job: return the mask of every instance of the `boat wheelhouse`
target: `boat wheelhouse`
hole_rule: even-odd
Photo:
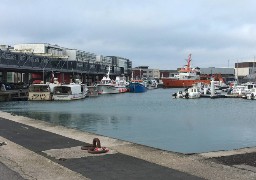
[[[72,83],[68,84],[64,84],[54,87],[53,95],[52,99],[55,100],[76,100],[85,98],[88,92],[88,88],[83,84],[79,84]]]

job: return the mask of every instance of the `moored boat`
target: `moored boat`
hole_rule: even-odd
[[[248,83],[240,84],[241,85],[235,84],[233,85],[230,90],[230,94],[241,96],[245,96],[246,98],[247,94],[251,94],[251,90],[255,88],[256,88],[256,84],[255,84],[251,82],[246,82]]]
[[[191,86],[193,87],[187,88],[183,91],[179,91],[178,93],[174,93],[172,96],[174,97],[172,98],[180,98],[189,99],[193,99],[200,98],[201,93],[200,88],[201,85],[200,85],[194,84],[196,85]]]
[[[147,85],[148,90],[157,89],[158,88],[158,84],[157,80],[153,79],[148,79],[147,81],[146,79]]]
[[[47,83],[45,84],[32,84],[29,86],[28,99],[28,100],[33,101],[48,101],[52,100],[53,92],[54,87],[58,85],[59,84],[53,83]]]
[[[246,95],[246,99],[255,100],[256,98],[256,88],[252,88],[249,94],[248,92]]]
[[[187,62],[187,65],[179,71],[179,74],[172,77],[162,78],[163,83],[164,87],[169,88],[173,88],[188,87],[192,87],[193,85],[194,84],[199,83],[210,84],[210,82],[211,80],[204,77],[200,75],[200,69],[198,68],[191,68],[190,65],[192,59],[191,58],[191,54],[189,54]]]
[[[119,89],[114,82],[114,80],[111,80],[109,76],[110,72],[110,67],[109,67],[107,75],[103,77],[99,84],[97,84],[97,89],[99,94],[116,94],[120,93],[119,90]]]
[[[88,92],[88,88],[83,84],[79,84],[72,83],[68,84],[64,84],[60,85],[54,87],[53,95],[52,99],[55,100],[74,100],[81,99],[85,98]]]
[[[126,82],[125,77],[123,77],[117,76],[114,83],[115,83],[115,87],[119,89],[117,90],[121,93],[127,92],[128,90],[127,89],[127,85],[130,84]]]
[[[144,81],[140,80],[134,80],[130,82],[129,85],[129,91],[133,93],[142,93],[147,91],[147,88]]]

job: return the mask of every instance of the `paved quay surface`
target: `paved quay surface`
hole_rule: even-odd
[[[7,145],[0,146],[0,179],[97,179],[180,179],[190,179],[194,180],[201,179],[256,179],[255,163],[255,148],[248,148],[232,151],[215,152],[187,155],[165,151],[120,140],[80,131],[73,129],[62,127],[20,116],[14,116],[8,113],[0,112],[0,142],[7,142]],[[102,145],[110,149],[109,153],[101,154],[90,154],[85,150],[81,150],[81,146],[91,144],[93,138],[100,138]],[[233,160],[235,156],[239,160]],[[246,161],[249,157],[250,161]]]

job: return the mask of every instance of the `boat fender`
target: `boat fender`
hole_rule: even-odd
[[[255,99],[254,98],[254,94],[252,92],[251,94],[251,100]]]
[[[185,96],[186,99],[190,98],[189,97],[189,93],[186,93]]]

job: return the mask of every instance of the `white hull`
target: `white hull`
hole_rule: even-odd
[[[79,94],[75,94],[71,95],[53,95],[52,99],[55,100],[75,100],[82,99],[86,97],[86,93],[85,95]]]
[[[34,84],[30,85],[29,90],[28,100],[33,101],[48,101],[52,100],[52,96],[54,87],[58,85],[56,84],[51,83],[49,84]]]
[[[157,89],[157,86],[148,86],[148,88],[147,86],[148,90]]]
[[[119,93],[123,93],[127,92],[127,88],[124,86],[116,86],[114,87],[118,88]]]
[[[101,94],[116,94],[120,93],[118,88],[112,85],[108,84],[98,84],[97,87],[98,93]]]
[[[255,100],[256,98],[256,88],[251,89],[252,92],[247,94],[246,93],[246,98],[251,100]]]
[[[29,92],[28,100],[33,101],[48,101],[52,100],[52,94],[49,92]]]
[[[183,90],[185,91],[180,91],[176,93],[175,93],[172,95],[174,99],[175,98],[180,98],[189,99],[193,99],[200,98],[200,94],[201,95],[199,87],[195,87],[197,86],[193,87]]]
[[[190,99],[195,99],[200,98],[200,93],[194,93],[196,94],[188,93],[190,94],[183,93],[181,94],[177,94],[175,97],[173,94],[173,98],[177,98]]]

